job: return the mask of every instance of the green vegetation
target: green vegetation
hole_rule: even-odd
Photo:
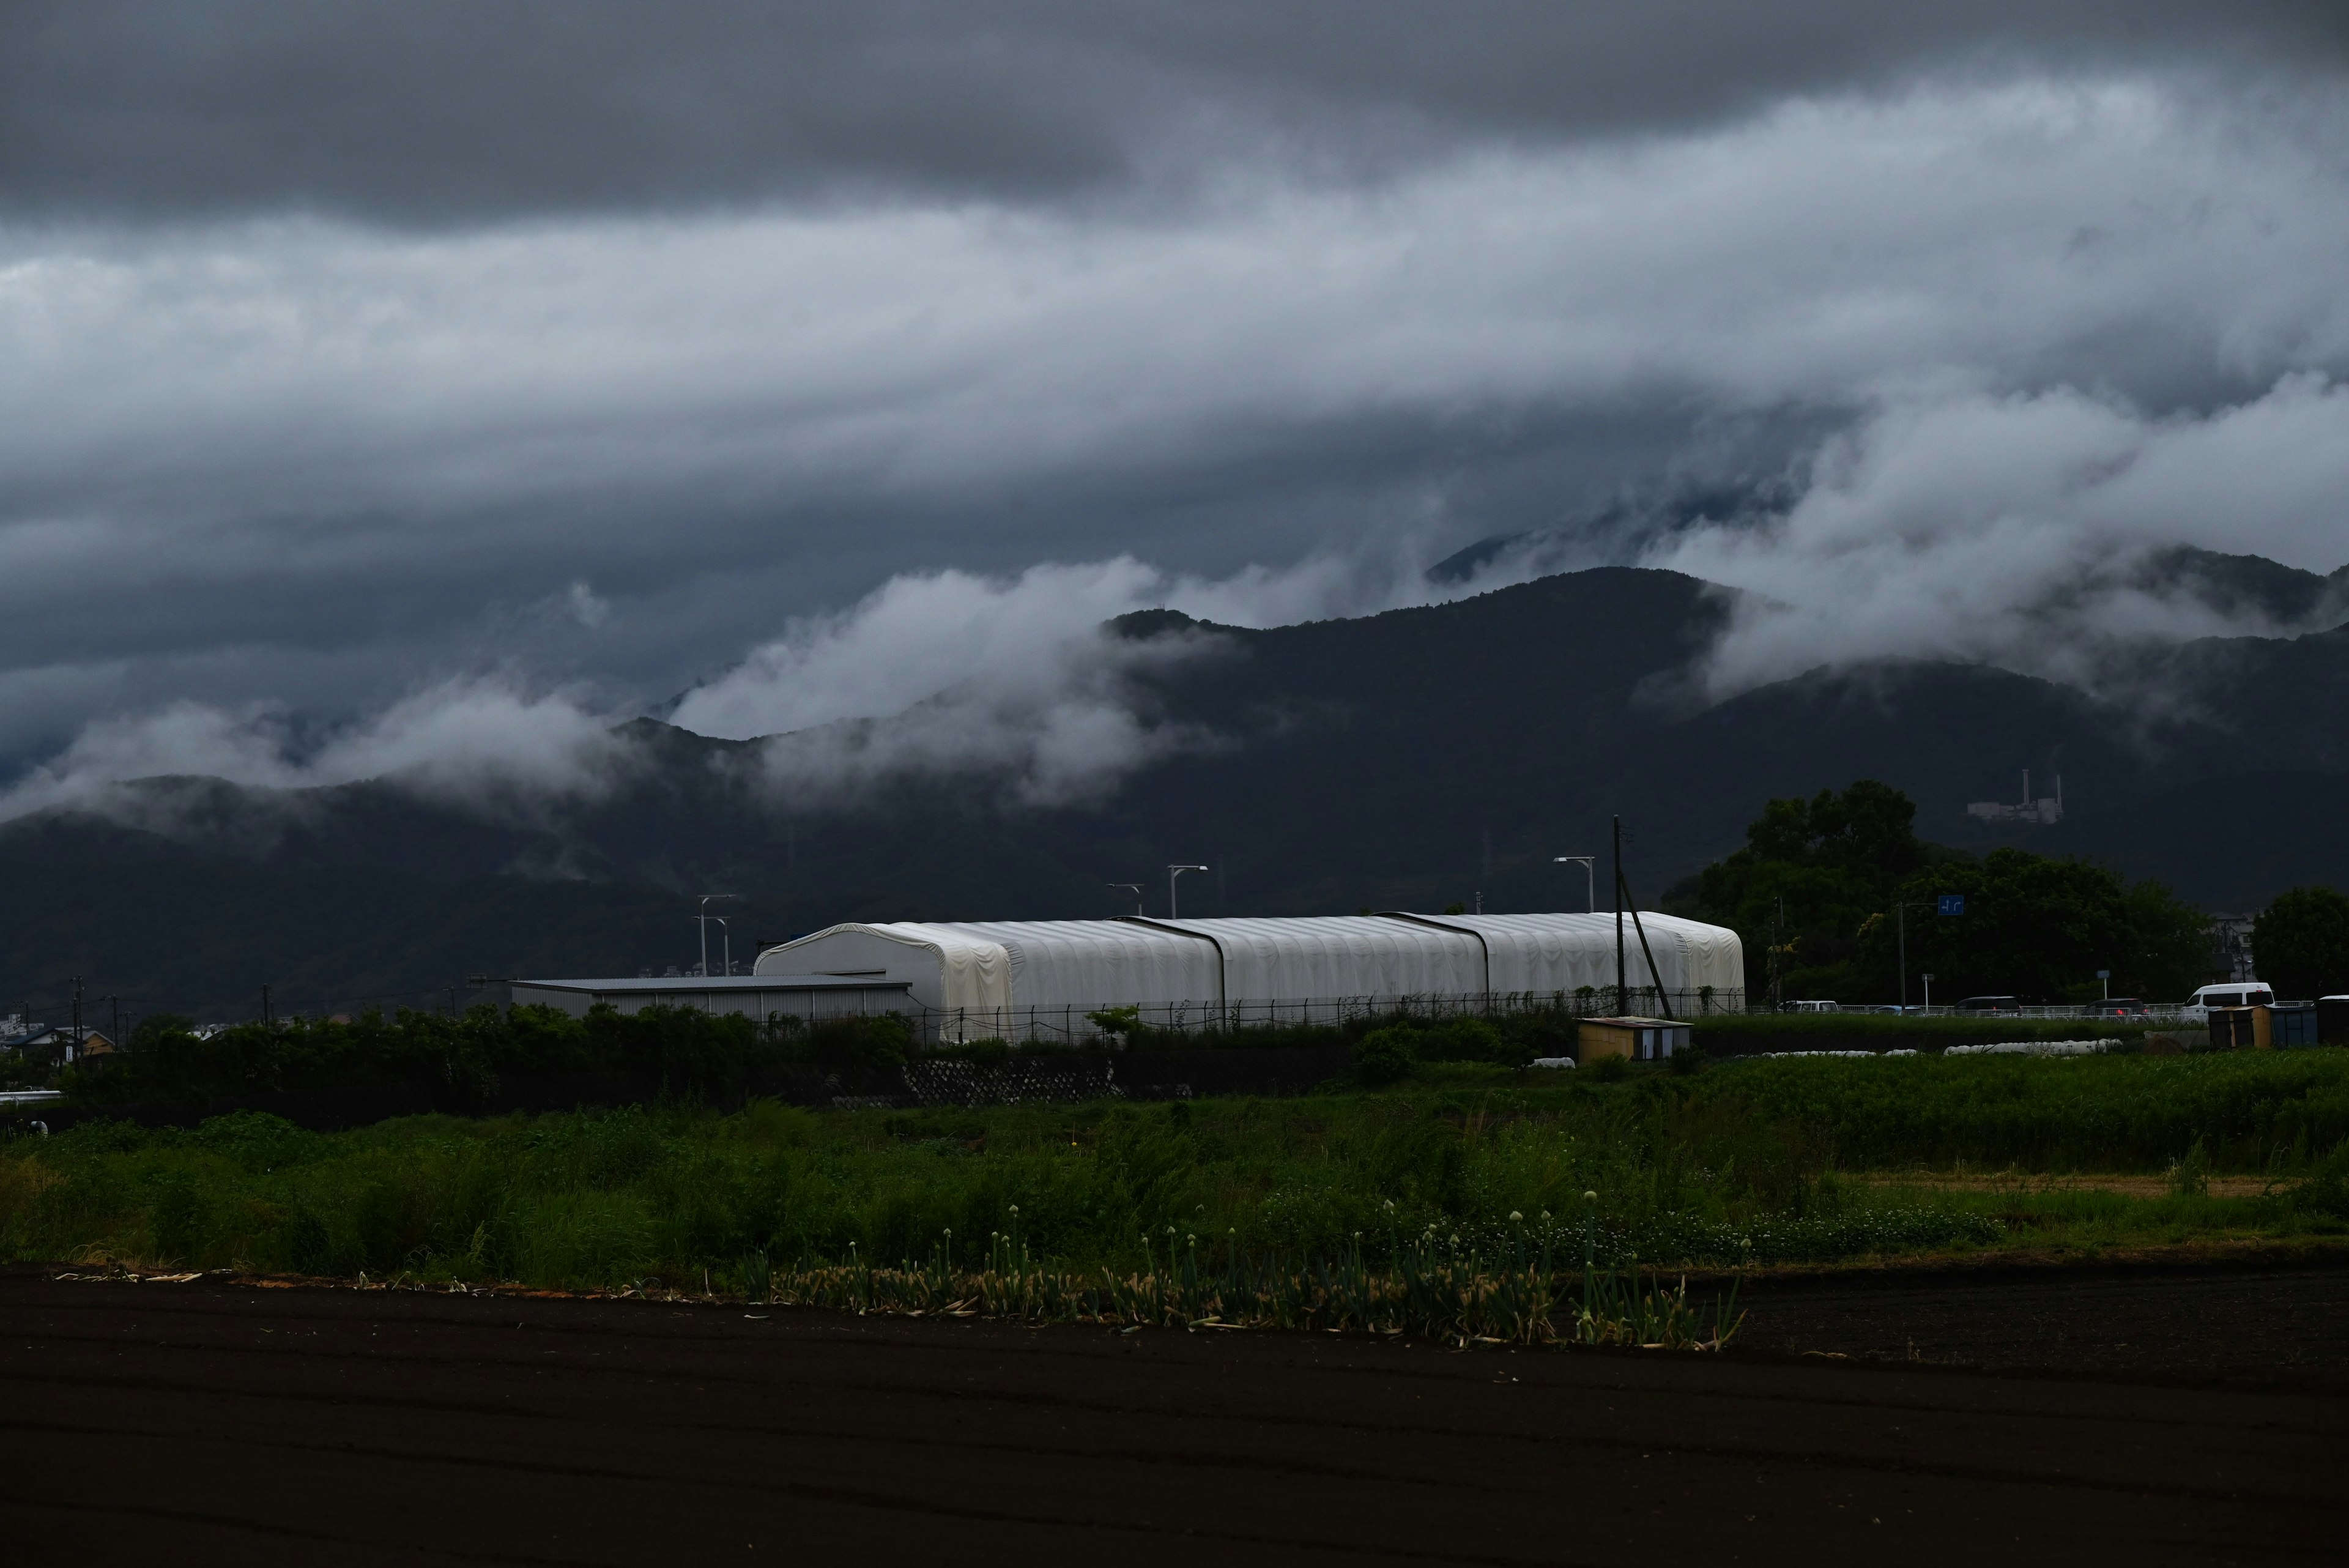
[[[76,1102],[115,1105],[200,1103],[223,1096],[424,1079],[488,1093],[502,1074],[621,1069],[653,1075],[672,1094],[692,1094],[732,1086],[757,1067],[799,1063],[888,1067],[901,1064],[915,1045],[909,1028],[895,1015],[833,1020],[812,1026],[790,1018],[759,1023],[738,1014],[709,1015],[690,1008],[649,1007],[629,1015],[601,1005],[582,1019],[545,1006],[501,1009],[484,1003],[457,1017],[403,1010],[391,1018],[369,1012],[348,1023],[298,1018],[272,1024],[247,1023],[199,1038],[188,1018],[157,1014],[142,1021],[121,1054],[89,1059],[64,1071],[58,1083]]]
[[[1915,805],[1899,790],[1862,779],[1840,794],[1824,789],[1815,798],[1771,800],[1747,829],[1747,845],[1672,890],[1666,908],[1735,928],[1745,940],[1749,992],[1764,996],[1775,971],[1784,996],[1879,1003],[1899,994],[1900,905],[1907,904],[1907,971],[1936,975],[1936,993],[1946,1002],[1976,993],[2014,995],[2027,1002],[2086,1002],[2101,994],[2096,971],[2111,971],[2111,994],[2180,1000],[2206,978],[2210,957],[2203,916],[2156,881],[2130,883],[2097,864],[2003,847],[1979,857],[1920,840],[1914,833]],[[1935,913],[1940,896],[1964,894],[1965,914],[1943,919]]]
[[[2254,922],[2251,945],[2260,974],[2272,986],[2278,998],[2310,999],[2323,995],[2349,993],[2349,898],[2326,887],[2300,887],[2278,895]]]
[[[762,1102],[727,1116],[688,1105],[482,1120],[422,1116],[328,1136],[247,1112],[177,1132],[100,1121],[0,1147],[0,1257],[98,1261],[603,1288],[649,1281],[747,1289],[756,1266],[772,1282],[849,1266],[980,1272],[1006,1235],[1059,1277],[1179,1275],[1192,1247],[1271,1301],[1277,1282],[1359,1266],[1389,1277],[1454,1251],[1485,1272],[1541,1252],[1578,1264],[1737,1265],[2008,1248],[2077,1250],[2205,1240],[2349,1237],[2349,1053],[2323,1050],[2172,1057],[1794,1059],[1553,1076],[1470,1061],[1423,1062],[1392,1090],[1292,1099],[818,1113]],[[1996,1191],[1925,1177],[1957,1170],[2136,1172],[2158,1196]]]
[[[812,1025],[787,1017],[762,1024],[738,1015],[652,1006],[631,1015],[599,1006],[583,1019],[550,1008],[481,1006],[458,1016],[404,1011],[390,1018],[369,1012],[349,1023],[305,1019],[242,1025],[201,1038],[188,1019],[160,1014],[142,1021],[123,1054],[89,1059],[60,1074],[59,1084],[78,1105],[200,1105],[220,1097],[357,1085],[425,1081],[487,1096],[503,1075],[618,1069],[645,1075],[672,1096],[740,1089],[760,1069],[789,1065],[886,1068],[900,1066],[920,1049],[909,1026],[895,1015],[830,1020]],[[1563,1012],[1538,1011],[1495,1018],[1417,1019],[1406,1014],[1360,1017],[1344,1025],[1293,1025],[1176,1032],[1145,1026],[1135,1009],[1120,1007],[1088,1015],[1130,1047],[1195,1049],[1344,1044],[1371,1045],[1370,1064],[1392,1060],[1392,1071],[1368,1070],[1373,1082],[1392,1081],[1422,1062],[1477,1062],[1520,1067],[1537,1055],[1571,1053],[1575,1021]],[[1016,1047],[999,1039],[947,1046],[942,1054],[995,1064],[1012,1056]]]

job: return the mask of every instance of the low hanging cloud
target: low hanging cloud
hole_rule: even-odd
[[[1451,134],[1379,171],[1237,156],[1175,183],[1042,199],[988,183],[945,199],[921,184],[801,201],[789,183],[724,203],[524,202],[514,218],[386,226],[350,204],[226,201],[125,226],[65,202],[0,231],[0,745],[20,774],[0,813],[97,798],[110,780],[191,772],[281,788],[379,774],[516,801],[596,788],[612,765],[605,728],[704,670],[673,716],[715,735],[800,737],[770,749],[791,788],[978,763],[1026,799],[1069,799],[1174,746],[1212,742],[1158,726],[1135,697],[1137,662],[1191,649],[1103,640],[1100,621],[1162,602],[1230,624],[1273,624],[1433,597],[1417,566],[1484,534],[1552,532],[1446,594],[1633,547],[1566,526],[1627,486],[1690,466],[1723,428],[1791,430],[1765,456],[1794,500],[1636,536],[1647,560],[1752,590],[1707,673],[1716,693],[1814,667],[1898,656],[1973,658],[2088,680],[2116,644],[2252,625],[2138,569],[2178,542],[2329,568],[2349,350],[2344,86],[2321,73],[2258,79],[2119,57],[2006,70],[1986,65],[1722,98],[1703,113],[1587,135]],[[414,693],[375,712],[357,692]]]
[[[1214,733],[1158,721],[1133,688],[1134,674],[1177,660],[1216,656],[1221,642],[1210,628],[1123,637],[1106,624],[1134,610],[1168,607],[1216,624],[1254,627],[1379,609],[1431,597],[1417,555],[1404,551],[1369,559],[1313,558],[1286,569],[1257,567],[1216,581],[1173,574],[1127,556],[1095,563],[1040,566],[1000,578],[953,570],[898,576],[846,612],[799,619],[733,669],[685,695],[669,717],[694,732],[732,738],[770,737],[764,757],[771,782],[791,799],[830,800],[843,791],[911,774],[957,774],[1001,784],[1027,804],[1060,804],[1094,794],[1133,769],[1177,750],[1216,745]]]
[[[163,832],[175,830],[173,795],[122,788],[134,781],[191,774],[276,793],[382,777],[421,794],[501,815],[529,815],[551,799],[598,794],[630,760],[607,722],[565,693],[532,694],[507,681],[466,677],[412,693],[364,720],[322,735],[308,735],[283,706],[258,703],[233,709],[189,701],[90,723],[63,753],[33,770],[0,796],[0,821],[50,808],[79,808]]]
[[[2032,394],[1968,394],[1893,400],[1814,456],[1801,497],[1776,518],[1700,524],[1650,550],[1647,562],[1745,590],[1702,673],[1715,697],[1824,666],[1909,657],[1986,662],[2093,689],[2113,673],[2131,649],[2206,636],[2287,633],[2335,623],[2349,608],[2338,593],[2318,598],[2305,617],[2283,620],[2162,564],[2179,546],[2257,556],[2321,574],[2349,565],[2349,387],[2313,374],[2292,374],[2256,399],[2203,412],[2152,417],[2118,400],[2066,388]]]
[[[1317,556],[1286,568],[1253,567],[1220,579],[1178,575],[1123,555],[1102,562],[1045,565],[1000,577],[953,570],[898,576],[848,609],[795,619],[732,668],[683,693],[666,716],[683,729],[726,739],[766,738],[764,784],[793,800],[823,800],[895,776],[954,773],[1030,805],[1081,799],[1174,749],[1218,744],[1213,733],[1155,722],[1130,679],[1147,669],[1216,652],[1213,628],[1122,637],[1105,624],[1133,610],[1169,607],[1216,624],[1255,627],[1371,611],[1428,599],[1422,554],[1404,543],[1389,552],[1353,557]],[[442,681],[323,734],[309,733],[285,705],[179,703],[89,723],[64,751],[0,794],[0,821],[53,807],[78,808],[163,832],[179,831],[181,796],[123,784],[186,774],[280,793],[371,779],[494,815],[526,818],[558,802],[595,797],[628,776],[638,759],[615,730],[626,711],[577,691],[533,692],[509,678],[471,677]],[[569,614],[601,617],[603,602],[581,583],[557,600]],[[1441,590],[1453,595],[1493,586],[1490,574]]]

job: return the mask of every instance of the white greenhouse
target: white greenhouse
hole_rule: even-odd
[[[994,922],[841,923],[761,952],[753,973],[837,976],[905,984],[933,1034],[944,1037],[1096,1033],[1086,1013],[1132,1006],[1160,1026],[1322,1021],[1392,1007],[1508,1008],[1573,1000],[1585,987],[1605,1000],[1617,981],[1617,917],[1610,913],[1433,916],[1391,913],[1356,917]],[[1743,1008],[1744,982],[1742,941],[1732,929],[1644,910],[1620,920],[1626,977],[1634,995],[1687,1011]]]

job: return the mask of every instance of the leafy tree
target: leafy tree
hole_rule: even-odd
[[[1898,900],[1911,904],[1907,940],[1909,973],[1934,972],[1936,989],[1945,1002],[1971,994],[2011,994],[2030,1002],[2091,1001],[2103,990],[2094,972],[2109,970],[2111,994],[2174,998],[2191,991],[2209,964],[2205,918],[2158,882],[2129,884],[2108,868],[2085,860],[2046,857],[2012,847],[1993,851],[1978,862],[1961,857],[1909,877],[1897,890]],[[1861,934],[1864,967],[1898,993],[1898,930],[1890,909],[1869,919]],[[1943,918],[1935,912],[1939,897],[1951,892],[1966,895],[1965,913]]]
[[[2349,898],[2328,887],[2304,885],[2278,895],[2253,923],[2252,951],[2258,972],[2281,998],[2302,999],[2349,992]]]
[[[1780,908],[1784,993],[1871,1002],[1900,994],[1899,904],[1911,904],[1908,920],[1908,972],[1936,974],[1934,990],[1944,1001],[1978,993],[2010,994],[2038,1001],[2087,1001],[2099,995],[2096,970],[2110,970],[2112,994],[2180,998],[2206,977],[2209,957],[2205,918],[2158,882],[2129,883],[2102,866],[2002,847],[1982,859],[1916,837],[1912,801],[1877,780],[1859,780],[1842,792],[1767,802],[1741,848],[1674,890],[1668,906],[1736,929],[1745,940],[1748,989],[1757,995],[1767,982],[1773,924]],[[1939,895],[1967,894],[1967,914],[1944,919],[1934,913]]]
[[[1674,889],[1666,905],[1733,928],[1744,939],[1749,988],[1757,992],[1766,983],[1772,932],[1779,931],[1786,995],[1855,999],[1871,986],[1859,963],[1858,931],[1870,916],[1881,910],[1903,878],[1950,852],[1919,840],[1914,832],[1915,805],[1905,794],[1878,781],[1862,779],[1842,791],[1823,790],[1812,798],[1772,799],[1747,829],[1746,845]]]

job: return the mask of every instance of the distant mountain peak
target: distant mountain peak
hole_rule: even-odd
[[[1103,624],[1105,628],[1115,639],[1131,641],[1145,641],[1160,637],[1195,630],[1219,629],[1211,623],[1199,620],[1181,611],[1163,607],[1121,614]]]

